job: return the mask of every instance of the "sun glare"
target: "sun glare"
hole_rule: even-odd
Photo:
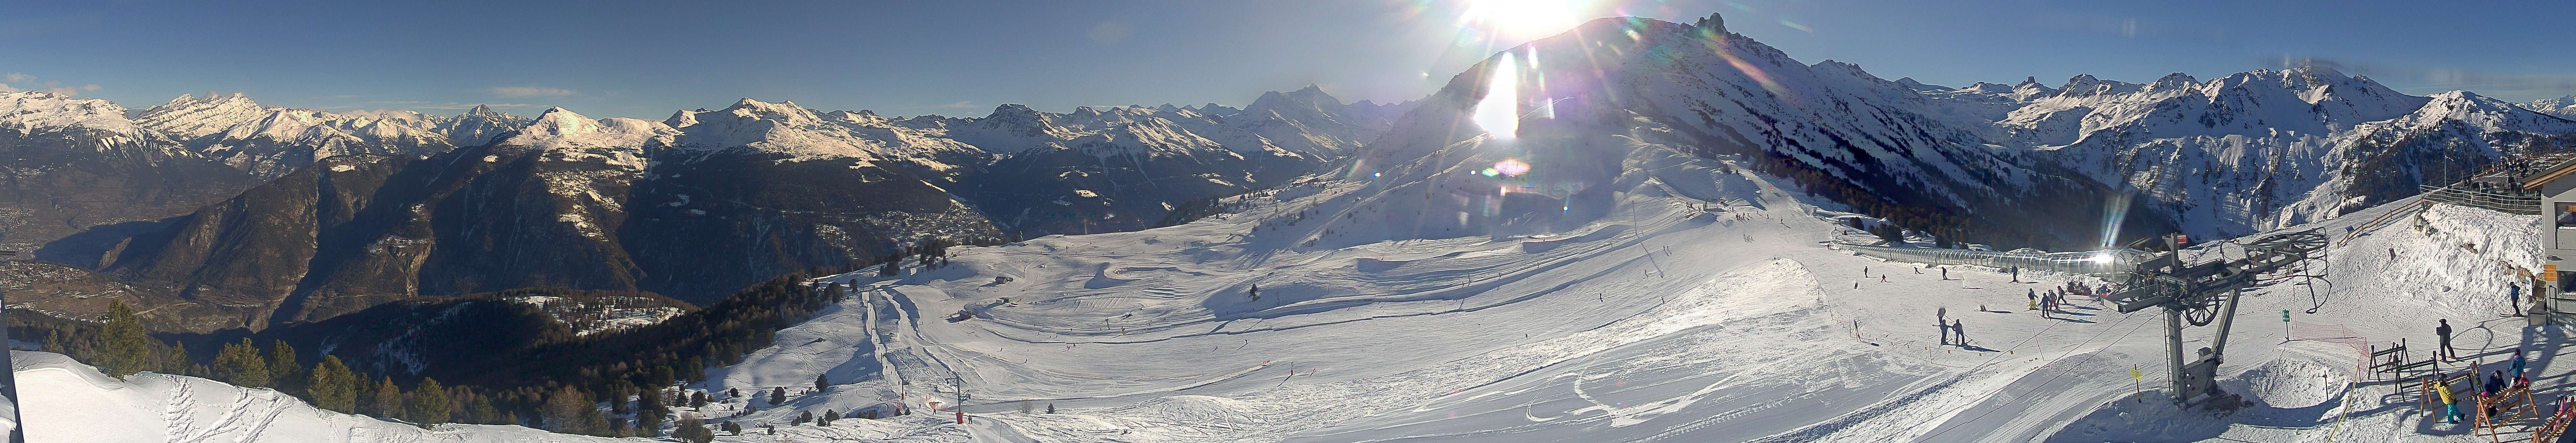
[[[1510,139],[1517,136],[1518,110],[1518,95],[1517,66],[1513,54],[1505,53],[1492,69],[1487,92],[1470,115],[1472,121],[1497,139]]]
[[[1525,39],[1541,37],[1562,32],[1579,24],[1578,6],[1582,1],[1566,0],[1467,0],[1462,21],[1476,26],[1497,37],[1513,39]]]

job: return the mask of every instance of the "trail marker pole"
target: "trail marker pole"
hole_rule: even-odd
[[[2135,386],[2132,392],[2143,392],[2143,376],[2136,365],[2134,363],[2131,372]],[[2142,403],[2144,399],[2141,394],[2138,401]]]

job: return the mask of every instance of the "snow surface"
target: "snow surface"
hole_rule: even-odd
[[[1441,238],[1415,234],[1401,225],[1439,214],[1413,214],[1426,183],[1460,175],[1443,168],[1402,169],[1384,181],[1316,181],[1243,197],[1244,210],[1177,227],[955,250],[953,266],[877,281],[867,271],[826,279],[858,282],[857,296],[779,334],[775,344],[693,386],[713,391],[794,386],[794,399],[736,419],[756,431],[721,441],[1327,442],[1332,441],[2022,441],[2181,440],[2312,441],[2336,434],[2378,441],[2465,441],[2464,427],[2426,423],[2409,395],[2376,395],[2385,385],[2347,390],[2358,356],[2352,340],[2427,342],[2431,315],[2458,320],[2465,347],[2479,351],[2559,339],[2565,331],[2524,327],[2519,319],[2494,320],[2509,267],[2533,265],[2535,219],[2441,205],[2336,248],[2329,285],[2273,285],[2248,298],[2223,383],[2261,404],[2229,415],[2172,410],[2154,392],[2138,393],[2126,370],[2138,366],[2148,381],[2162,380],[2160,318],[2087,306],[2061,319],[2043,319],[2024,308],[2023,293],[2076,278],[2030,274],[2022,284],[1990,269],[1925,270],[1837,251],[1822,244],[1868,238],[1833,221],[1843,214],[1728,163],[1689,159],[1658,145],[1630,144],[1613,206],[1570,230]],[[119,383],[52,354],[19,352],[35,434],[98,441],[172,441],[170,435],[255,441],[486,441],[590,441],[515,427],[446,425],[430,430],[311,409],[266,390],[246,390],[198,379],[147,374]],[[784,425],[799,412],[877,407],[904,403],[917,414],[886,420],[846,419],[830,427]],[[1925,321],[1936,307],[1965,319],[1974,347],[1940,347]],[[2289,341],[2267,313],[2292,309],[2299,328],[2336,331]],[[968,425],[943,424],[961,382],[970,395]],[[2535,359],[2544,390],[2556,387],[2554,354]],[[837,384],[821,394],[806,388],[819,373]],[[685,414],[726,417],[731,403]],[[1727,201],[1713,213],[1691,208],[1703,201]],[[762,424],[780,424],[780,436],[759,434]]]
[[[513,302],[522,303],[539,308],[559,323],[574,326],[576,335],[588,335],[593,333],[629,329],[658,323],[685,313],[681,308],[663,305],[658,301],[643,297],[609,296],[583,300],[549,296],[522,296],[506,299]]]
[[[861,282],[859,297],[779,335],[778,344],[712,376],[702,388],[796,386],[822,373],[844,385],[739,420],[775,423],[802,411],[900,401],[920,410],[953,403],[958,380],[972,396],[967,433],[980,441],[2030,441],[2175,440],[2312,441],[2333,433],[2370,440],[2459,441],[2465,427],[2424,423],[2410,396],[2365,395],[2385,385],[2347,392],[2364,342],[2429,339],[2429,315],[2459,320],[2467,348],[2490,351],[2564,334],[2497,317],[2510,268],[2534,265],[2533,219],[2444,206],[2341,246],[2323,288],[2287,283],[2255,291],[2246,303],[2223,383],[2260,404],[2229,415],[2174,410],[2154,392],[2139,393],[2126,369],[2163,380],[2158,314],[2121,315],[2094,304],[2057,320],[2031,314],[2020,294],[2077,278],[2045,274],[2017,284],[1991,269],[1925,270],[1832,250],[1819,243],[1865,239],[1769,179],[1722,164],[1631,162],[1615,211],[1579,228],[1545,234],[1406,239],[1374,219],[1403,206],[1368,207],[1367,194],[1393,185],[1328,180],[1246,198],[1255,209],[1179,227],[1078,237],[1047,237],[1012,246],[959,250],[954,266],[877,282],[857,274],[833,278]],[[1938,307],[1968,321],[1973,348],[1941,347],[1925,322]],[[1682,195],[1743,202],[1714,213],[1696,213]],[[1302,247],[1306,239],[1382,237],[1346,247]],[[2280,309],[2296,317],[2299,333],[2267,320]],[[1299,213],[1317,214],[1294,226],[1281,221]],[[2539,358],[2542,377],[2555,372],[2548,356]]]
[[[780,435],[725,436],[724,441],[1332,442],[1337,441],[2322,441],[2468,441],[2466,427],[2425,421],[2411,394],[2352,384],[2365,342],[2429,342],[2431,318],[2453,318],[2471,352],[2534,345],[2542,392],[2558,388],[2555,347],[2567,332],[2497,317],[2514,270],[2535,267],[2537,219],[2439,205],[2334,248],[2326,280],[2312,285],[2284,283],[2249,292],[2221,384],[2257,404],[2229,414],[2176,410],[2152,391],[2164,375],[2159,314],[2122,315],[2097,304],[2055,319],[2036,316],[2019,296],[2080,277],[2024,274],[2022,284],[1993,269],[1935,269],[1856,256],[1828,245],[1875,240],[1838,222],[1851,213],[1735,163],[1694,158],[1656,136],[1676,130],[1610,116],[1597,124],[1523,124],[1517,141],[1458,133],[1463,104],[1424,102],[1363,154],[1350,180],[1317,179],[1227,200],[1237,211],[1170,228],[954,249],[952,266],[879,280],[871,270],[820,279],[856,283],[856,293],[692,389],[791,387],[795,398],[731,421],[782,425]],[[1839,133],[1889,141],[1819,155],[1924,158],[1887,174],[2020,180],[1968,172],[2016,156],[1971,148],[1996,145],[2054,157],[2110,181],[2185,197],[2174,204],[2234,208],[2186,217],[2190,228],[2251,233],[2282,225],[2340,229],[2397,207],[2387,204],[2334,219],[2340,208],[2291,206],[2338,179],[2326,159],[2349,135],[2449,118],[2460,132],[2571,124],[2467,93],[2413,98],[2327,70],[2256,71],[2204,82],[2176,75],[2143,86],[2078,76],[2065,86],[1979,84],[1942,92],[1916,82],[1888,82],[1841,62],[1799,63],[1769,47],[1730,35],[1705,52],[1610,55],[1737,69],[1635,74],[1617,79],[1664,109],[1711,109],[1698,127],[1830,147]],[[553,109],[508,143],[596,154],[628,143],[678,143],[689,126],[865,139],[871,124],[991,149],[1077,149],[1100,153],[1202,148],[1211,139],[1164,115],[1235,116],[1297,107],[1117,107],[1053,114],[1005,106],[986,119],[885,119],[748,101],[721,115],[684,111],[666,122],[588,118]],[[222,428],[235,420],[155,412],[201,402],[173,387],[212,383],[180,378],[108,382],[59,359],[20,367],[45,379],[56,398],[113,397],[103,407],[63,407],[32,423],[110,423],[111,432]],[[2152,185],[2207,160],[2255,171],[2287,171],[2299,181],[2262,195],[2214,184]],[[894,405],[917,412],[890,420],[845,420],[831,427],[783,426],[798,413]],[[318,419],[245,428],[322,435],[376,424],[321,412]],[[1592,54],[1611,34],[1598,32],[1513,49],[1532,54]],[[1941,346],[1924,320],[1939,308],[1964,321],[1973,346]],[[518,427],[439,427],[467,438],[539,438]],[[1512,160],[1529,160],[1529,176],[1478,174]],[[963,391],[970,424],[940,424]],[[1689,38],[1693,30],[1654,24],[1650,38]],[[2273,311],[2292,311],[2294,323],[2270,324]],[[724,417],[734,404],[686,413]],[[818,374],[835,384],[820,393],[808,388]]]
[[[141,443],[146,442],[199,443],[232,442],[379,442],[604,442],[612,439],[550,433],[525,427],[442,424],[426,430],[409,424],[317,409],[297,399],[269,389],[248,389],[201,378],[144,373],[117,380],[59,354],[27,351],[12,351],[21,399],[32,406],[21,410],[29,442]]]
[[[18,91],[0,90],[0,129],[16,130],[22,134],[40,130],[75,127],[121,134],[133,132],[136,128],[132,121],[124,117],[125,108],[101,99],[81,99],[39,91]]]
[[[2557,98],[2537,100],[2523,104],[2522,106],[2531,110],[2558,116],[2564,118],[2576,119],[2576,94]]]

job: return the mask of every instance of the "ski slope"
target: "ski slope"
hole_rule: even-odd
[[[2347,393],[2364,342],[2431,342],[2431,318],[2453,318],[2467,347],[2493,350],[2546,339],[2516,319],[2500,319],[2510,267],[2535,268],[2534,218],[2441,206],[2336,248],[2325,284],[2280,284],[2250,293],[2222,383],[2260,405],[2226,415],[2174,410],[2154,391],[2165,379],[2159,315],[2123,315],[2096,304],[2054,320],[2029,311],[2024,295],[2077,277],[2027,274],[2019,284],[1997,270],[1954,267],[1945,281],[1937,270],[1861,257],[1826,246],[1870,239],[1835,222],[1841,214],[1728,163],[1631,154],[1612,208],[1588,223],[1555,233],[1403,239],[1411,214],[1389,217],[1411,184],[1364,180],[1317,181],[1244,198],[1252,209],[1183,226],[1129,233],[1041,238],[1012,246],[959,250],[952,266],[879,281],[866,272],[824,279],[859,283],[860,295],[831,314],[781,333],[779,344],[710,379],[706,387],[801,385],[820,372],[854,386],[790,403],[847,407],[897,400],[920,410],[953,406],[960,383],[971,396],[966,434],[977,441],[1148,442],[1279,441],[1882,441],[2319,440],[2338,433],[2378,440],[2450,441],[2466,428],[2421,423],[2408,395],[2386,397],[2387,385]],[[1966,321],[1972,347],[1943,347],[1928,322],[1940,307]],[[2290,309],[2301,331],[2338,331],[2333,337],[2292,334],[2272,313]],[[2332,232],[2390,209],[2381,207],[2322,225]],[[796,410],[768,410],[741,420],[783,423]],[[1704,200],[1733,202],[1712,213],[1690,209]],[[2188,347],[2206,346],[2208,328],[2195,328]],[[2550,375],[2549,356],[2534,365]]]
[[[1176,227],[955,250],[951,266],[881,280],[865,272],[819,279],[858,283],[857,296],[779,334],[775,345],[711,374],[701,389],[791,387],[791,401],[734,419],[754,431],[719,441],[1369,442],[1378,441],[2319,441],[2331,434],[2377,441],[2465,441],[2465,427],[2424,422],[2411,397],[2377,385],[2349,391],[2360,340],[2430,342],[2430,318],[2453,318],[2468,349],[2499,349],[2564,337],[2497,316],[2509,266],[2534,267],[2536,219],[2439,205],[2335,248],[2327,284],[2265,287],[2246,301],[2222,385],[2259,404],[2230,414],[2173,410],[2155,390],[2163,379],[2160,317],[2084,306],[2061,319],[2040,318],[2022,296],[2076,277],[2026,274],[2020,284],[1994,269],[1939,269],[1861,257],[1828,246],[1872,239],[1838,221],[1853,216],[1723,161],[1687,159],[1660,146],[1629,140],[1607,206],[1550,221],[1488,226],[1474,236],[1424,236],[1421,192],[1446,192],[1456,168],[1421,168],[1380,180],[1318,180],[1240,198],[1243,210]],[[18,352],[31,433],[45,441],[592,441],[512,426],[444,425],[431,429],[315,410],[289,398],[200,379],[144,374],[119,383],[53,354]],[[799,412],[845,411],[900,403],[917,413],[885,420],[843,420],[830,427],[787,425]],[[1938,308],[1965,320],[1971,347],[1940,346],[1929,319]],[[2337,331],[2286,342],[2278,310],[2292,310],[2299,331]],[[2560,381],[2550,355],[2534,359],[2545,393]],[[960,384],[969,395],[967,425],[949,424]],[[2384,206],[2327,223],[2329,233],[2387,210]],[[738,404],[680,413],[721,419]],[[1535,233],[1496,233],[1560,222],[1572,227]],[[809,388],[818,373],[837,384],[821,394]]]

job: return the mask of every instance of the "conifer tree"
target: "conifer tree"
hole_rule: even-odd
[[[389,376],[380,380],[373,389],[373,393],[370,397],[370,415],[378,417],[387,417],[409,419],[405,414],[405,395]]]
[[[111,301],[109,316],[100,339],[99,354],[95,359],[103,371],[110,375],[121,379],[131,374],[145,370],[151,353],[152,344],[134,310],[120,301]]]
[[[659,399],[659,390],[648,390],[640,395],[637,407],[637,435],[649,437],[657,436],[659,432],[658,428],[670,411]]]
[[[721,423],[720,428],[724,431],[728,432],[732,435],[738,436],[741,435],[742,429],[739,424],[729,421]]]
[[[347,413],[355,412],[358,378],[335,356],[325,355],[307,377],[307,392],[318,408]]]
[[[712,400],[709,395],[702,391],[691,394],[690,405],[693,408],[704,408],[706,404],[710,403]]]
[[[816,392],[820,392],[827,391],[831,386],[826,374],[818,374],[815,380],[815,386]]]
[[[823,426],[829,426],[832,421],[840,419],[841,415],[837,411],[831,410],[826,410],[819,424]]]
[[[548,395],[540,412],[545,424],[556,432],[580,434],[587,434],[592,432],[584,418],[586,410],[591,414],[596,414],[594,403],[586,392],[572,386],[565,386]]]
[[[68,351],[61,340],[60,335],[51,330],[46,330],[40,342],[40,351],[58,353],[62,353],[68,355]]]
[[[450,422],[452,418],[452,405],[444,387],[433,378],[425,378],[415,388],[409,399],[410,405],[410,420],[425,425]]]
[[[785,404],[786,398],[784,388],[782,385],[774,389],[770,399],[770,404],[773,406]]]
[[[247,387],[269,387],[270,377],[267,367],[269,363],[260,355],[260,351],[247,337],[238,343],[225,345],[218,353],[214,363],[214,370],[217,379],[232,384]]]
[[[283,340],[275,340],[272,344],[267,354],[267,363],[270,379],[269,386],[283,390],[305,379],[296,349]]]
[[[163,359],[159,372],[167,374],[187,374],[193,363],[184,344],[174,343],[168,354]],[[50,334],[46,337],[51,338]]]
[[[704,426],[699,420],[694,419],[682,420],[674,431],[673,436],[685,441],[695,443],[707,443],[713,441],[714,434]]]
[[[793,422],[793,424],[802,425],[813,420],[814,417],[811,411],[803,411]]]
[[[616,437],[620,438],[633,436],[632,430],[627,419],[608,419],[608,426],[609,430],[605,436],[610,437]]]
[[[378,379],[362,374],[354,374],[352,386],[354,394],[355,414],[366,415],[378,417],[386,417],[375,409],[377,388]]]
[[[474,423],[500,425],[517,424],[517,420],[495,406],[489,397],[479,394],[468,394],[472,396],[468,402],[467,411]]]
[[[587,405],[581,409],[581,419],[584,428],[590,430],[585,435],[602,436],[613,436],[613,430],[607,419],[599,409],[592,405]]]

